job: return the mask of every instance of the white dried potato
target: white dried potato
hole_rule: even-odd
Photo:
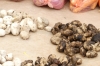
[[[2,18],[3,17],[7,15],[7,11],[5,10],[0,10],[0,14]]]
[[[52,27],[48,26],[47,25],[44,29],[49,32],[51,31]]]
[[[26,18],[27,22],[28,27],[29,25],[30,30],[34,32],[35,30],[36,32],[37,28],[36,22],[35,24],[31,18]]]
[[[20,31],[20,27],[19,23],[15,22],[16,23],[12,23],[11,28],[11,33],[16,36],[17,35],[19,35]]]
[[[6,33],[4,29],[0,29],[0,37],[6,36],[5,35]]]
[[[5,58],[6,58],[7,61],[12,61],[13,59],[13,55],[14,54],[10,53],[8,54],[7,54]]]
[[[13,16],[13,22],[20,22],[22,19],[22,13],[20,12],[16,13],[18,12],[14,12],[12,16]]]
[[[20,26],[22,27],[26,25],[27,25],[27,20],[26,19],[22,19],[21,23],[20,21]]]
[[[6,62],[6,61],[5,57],[1,56],[0,63],[2,64]]]
[[[1,65],[4,66],[15,66],[14,63],[15,62],[9,61],[6,62]]]
[[[29,36],[29,32],[25,31],[21,31],[20,33],[20,37],[25,40],[29,39],[30,35]]]
[[[0,24],[0,29],[6,29],[6,25],[4,24]]]
[[[7,11],[7,15],[12,16],[14,12],[14,11],[15,10],[11,9]]]
[[[15,65],[16,66],[21,66],[21,60],[19,58],[15,57],[13,60],[13,61]]]
[[[12,16],[6,16],[3,18],[4,24],[8,25],[12,24],[12,18],[13,20]]]
[[[37,17],[36,21],[39,29],[43,29],[45,27],[49,25],[49,21],[46,19],[42,17]]]
[[[3,18],[0,18],[0,24],[4,23],[3,22]]]

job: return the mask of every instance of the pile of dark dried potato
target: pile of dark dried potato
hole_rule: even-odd
[[[80,54],[84,57],[92,58],[97,57],[98,53],[96,53],[100,51],[100,30],[95,27],[94,25],[90,24],[86,25],[88,24],[83,23],[83,24],[79,21],[77,20],[75,20],[71,22],[66,24],[63,24],[59,22],[55,24],[53,28],[52,27],[51,32],[53,35],[50,40],[51,40],[51,41],[53,44],[58,46],[57,49],[58,51],[66,54],[66,57],[63,57],[57,58],[56,55],[50,54],[52,55],[49,55],[47,59],[44,57],[37,57],[37,61],[36,59],[35,64],[33,64],[33,60],[26,60],[20,64],[22,65],[20,66],[76,66],[82,64],[82,60],[81,58],[77,58],[75,54],[79,53]]]
[[[43,57],[37,57],[37,60],[35,62],[35,66],[74,66],[72,65],[76,66],[81,64],[82,63],[82,59],[81,58],[77,58],[75,55],[71,57],[69,56],[57,58],[56,55],[52,54],[48,56],[48,59],[47,59]],[[22,65],[20,66],[33,66],[33,61],[31,60],[26,60],[20,64]]]
[[[59,22],[55,24],[51,31],[53,35],[50,40],[51,40],[52,43],[58,46],[57,48],[59,52],[62,52],[69,56],[72,56],[78,53],[82,55],[84,57],[93,58],[97,56],[98,55],[97,51],[98,53],[100,50],[100,41],[99,43],[100,39],[100,30],[95,27],[94,25],[90,24],[86,25],[88,24],[83,23],[83,24],[79,21],[77,20],[75,20],[71,22],[66,24],[63,24]]]

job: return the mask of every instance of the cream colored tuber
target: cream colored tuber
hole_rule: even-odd
[[[0,10],[0,14],[2,18],[7,15],[7,11],[5,10]]]
[[[44,25],[43,25],[41,17],[39,17],[36,19],[37,23],[38,26],[36,26],[40,29],[43,29],[44,27]]]
[[[6,61],[5,57],[1,56],[0,63],[2,64],[6,62]]]
[[[4,29],[0,29],[0,37],[5,36],[6,33]]]
[[[21,66],[21,60],[19,58],[15,57],[13,60],[13,61],[15,65],[16,66]]]
[[[31,18],[26,18],[27,22],[28,27],[29,25],[30,30],[34,32],[35,30],[36,32],[37,28],[36,22],[35,24]]]
[[[20,33],[20,37],[25,40],[29,39],[29,35],[30,37],[29,32],[23,31],[22,31]]]
[[[4,24],[0,24],[0,29],[6,29],[6,25]]]
[[[22,15],[23,20],[24,19],[27,18],[28,14],[23,12]]]
[[[13,59],[13,55],[14,54],[10,53],[8,54],[7,54],[5,58],[6,58],[7,61],[12,61]]]
[[[52,27],[48,26],[47,25],[44,29],[49,32],[51,32]]]
[[[3,62],[2,66],[15,66],[13,62],[12,61],[8,61],[4,63]]]
[[[7,16],[3,17],[4,24],[8,25],[12,24],[12,21],[13,17],[11,16]]]
[[[7,11],[7,15],[12,16],[14,12],[14,11],[15,10],[11,9]]]
[[[0,18],[0,24],[4,23],[3,22],[3,18]]]
[[[4,50],[0,50],[0,55],[4,57],[6,56],[7,52]]]
[[[13,22],[20,22],[22,19],[22,12],[14,12],[12,16],[13,16]]]
[[[11,28],[11,32],[14,36],[19,35],[20,31],[20,27],[19,23],[15,22],[16,23],[12,23]]]
[[[21,23],[20,21],[20,26],[22,27],[27,25],[27,20],[26,19],[22,19]]]
[[[49,21],[47,19],[43,17],[41,17],[42,21],[42,22],[44,26],[45,27],[49,25]]]
[[[45,29],[43,28],[49,25],[49,21],[46,19],[42,17],[37,17],[36,21],[39,29]]]
[[[29,34],[30,29],[28,25],[21,27],[20,37],[25,40],[29,39],[30,35]]]

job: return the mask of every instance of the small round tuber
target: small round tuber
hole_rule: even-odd
[[[22,12],[15,12],[15,10],[12,16],[13,17],[12,22],[20,22],[22,19]]]
[[[4,24],[9,25],[13,24],[12,23],[12,21],[13,17],[11,16],[4,16],[3,18]]]
[[[6,36],[5,35],[6,33],[4,29],[0,29],[0,37]]]
[[[16,23],[12,23],[11,27],[11,31],[12,35],[16,36],[19,35],[20,31],[20,27],[19,23],[15,22]]]
[[[0,55],[4,57],[6,57],[7,53],[5,50],[0,50]]]
[[[2,18],[7,15],[7,11],[5,10],[0,10],[0,14]]]
[[[25,40],[29,39],[30,35],[29,36],[29,32],[25,31],[21,31],[20,33],[20,37]]]
[[[21,66],[21,60],[19,58],[15,57],[14,57],[13,61],[15,66]]]
[[[0,24],[0,29],[6,29],[6,25],[4,24]]]
[[[83,64],[82,63],[82,59],[81,58],[77,58],[77,65]]]
[[[59,37],[61,37],[61,33],[59,33],[55,34],[52,38],[51,36],[51,39],[50,39],[53,44],[58,45],[62,39]]]
[[[14,54],[10,53],[8,54],[7,54],[5,58],[6,58],[7,61],[12,61],[13,59],[13,55]]]
[[[2,66],[15,66],[13,62],[12,61],[8,61],[4,63],[3,62]]]
[[[49,25],[49,21],[46,19],[42,17],[37,17],[36,21],[37,23],[37,27],[40,29],[45,29],[43,28]]]
[[[11,9],[7,11],[7,15],[12,16],[14,12],[14,11],[15,10]]]
[[[5,57],[1,56],[0,63],[2,64],[6,62],[6,61]]]
[[[21,27],[20,37],[25,40],[29,39],[30,35],[29,34],[30,29],[28,25],[24,25],[26,26]]]
[[[35,30],[36,32],[37,28],[36,22],[35,24],[31,18],[26,18],[27,25],[29,26],[30,30],[34,32]]]
[[[51,32],[52,27],[48,26],[47,25],[44,29],[49,32]]]

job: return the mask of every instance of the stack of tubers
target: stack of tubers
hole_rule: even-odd
[[[34,65],[32,60],[26,60],[20,64],[22,65],[20,66],[74,66],[72,65],[76,66],[81,64],[82,63],[82,59],[81,58],[77,58],[75,55],[71,57],[69,56],[68,56],[64,57],[66,56],[58,58],[57,59],[56,55],[52,54],[50,54],[47,59],[44,57],[37,57],[37,60],[36,60]]]
[[[49,55],[47,59],[43,57],[37,57],[37,61],[36,59],[35,63],[33,63],[33,60],[26,60],[23,62],[17,57],[13,57],[15,56],[11,53],[8,53],[4,50],[0,50],[0,66],[64,66],[68,65],[68,66],[72,65],[76,66],[81,64],[82,63],[82,59],[81,58],[77,58],[74,54],[72,57],[68,56],[65,56],[57,58],[56,55],[52,54]]]
[[[31,16],[26,13],[22,12],[18,12],[12,9],[8,10],[9,11],[5,10],[0,10],[0,37],[2,37],[8,34],[12,34],[12,35],[16,36],[20,35],[21,38],[25,40],[29,39],[30,35],[30,33],[29,35],[30,31],[32,32],[36,32],[38,28],[39,29],[43,29],[50,32],[52,28],[49,26],[49,21],[46,19],[42,17],[38,17],[35,19]]]
[[[11,53],[6,54],[8,53],[4,50],[0,50],[0,66],[21,66],[21,60],[19,59],[20,58],[14,57],[12,53]]]
[[[42,17],[38,17],[35,19],[31,16],[26,13],[22,12],[16,12],[16,11],[12,9],[7,11],[5,10],[0,10],[0,37],[2,37],[6,35],[11,34],[15,36],[21,35],[20,36],[21,38],[25,40],[29,39],[30,35],[30,32],[36,32],[38,29],[43,30],[43,29],[47,31],[52,33],[53,35],[50,40],[51,40],[52,43],[58,46],[57,49],[60,52],[62,52],[66,54],[68,56],[64,57],[57,58],[55,57],[57,56],[52,54],[48,56],[48,59],[47,59],[43,57],[37,57],[37,60],[35,61],[35,65],[33,64],[33,60],[26,60],[23,62],[18,58],[13,57],[13,54],[11,53],[7,54],[5,50],[1,50],[0,53],[0,66],[76,66],[81,64],[82,63],[82,59],[75,56],[75,54],[79,53],[84,57],[92,58],[97,57],[98,53],[96,53],[100,51],[100,30],[95,27],[94,25],[90,24],[88,24],[88,25],[84,23],[82,24],[80,21],[76,20],[73,21],[69,23],[65,24],[59,23],[61,22],[56,23],[54,27],[53,28],[49,26],[49,21],[46,19]]]
[[[78,53],[79,53],[84,57],[93,58],[97,56],[98,55],[97,51],[98,53],[100,50],[100,30],[95,27],[94,25],[90,24],[86,25],[88,24],[83,23],[83,24],[79,21],[77,20],[75,20],[71,22],[66,24],[63,24],[59,22],[55,24],[55,25],[52,29],[51,31],[53,35],[53,37],[51,37],[51,42],[59,47],[57,47],[57,48],[59,52],[62,52],[69,56],[72,56]]]

